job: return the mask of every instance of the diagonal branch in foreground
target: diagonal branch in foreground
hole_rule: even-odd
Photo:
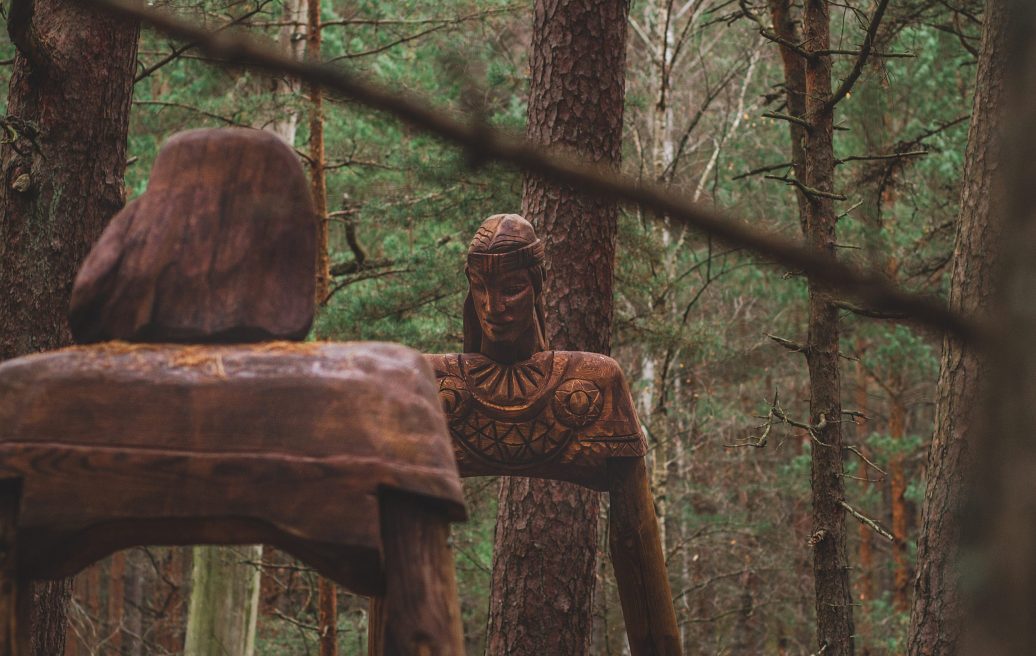
[[[392,91],[328,65],[296,61],[247,36],[225,33],[213,33],[162,11],[153,10],[128,0],[80,0],[127,18],[139,20],[168,35],[195,43],[198,49],[223,63],[279,75],[288,75],[335,92],[464,148],[473,165],[495,160],[586,192],[605,196],[616,201],[639,206],[695,230],[706,233],[729,246],[747,249],[818,281],[830,288],[852,296],[876,311],[905,314],[927,327],[952,333],[967,342],[985,344],[991,341],[987,327],[946,307],[940,300],[902,290],[877,271],[864,271],[838,261],[828,255],[691,202],[656,185],[644,183],[604,167],[592,166],[562,153],[547,150],[476,121],[466,122],[431,107],[431,101]]]

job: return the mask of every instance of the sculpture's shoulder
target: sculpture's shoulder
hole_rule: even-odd
[[[450,353],[448,354],[428,354],[424,355],[425,360],[432,368],[435,376],[439,379],[449,376],[461,376],[460,361],[460,354],[456,353]]]
[[[565,362],[565,377],[591,380],[603,386],[624,385],[625,379],[619,364],[609,356],[597,353],[574,351],[555,351],[555,357]]]

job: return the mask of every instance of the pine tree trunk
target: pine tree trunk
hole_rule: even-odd
[[[859,562],[858,597],[861,602],[869,601],[874,599],[873,565],[873,531],[868,527],[861,523],[859,527]],[[866,416],[868,412],[868,379],[862,361],[858,361],[856,366],[857,382],[855,393],[855,406],[854,410]],[[871,472],[867,471],[866,466],[861,463],[858,475],[865,480],[861,482],[861,488],[865,494],[871,488],[870,480]],[[866,429],[858,429],[856,433],[857,443],[863,448],[866,436]],[[863,340],[857,338],[856,345],[857,356],[861,357],[866,348]]]
[[[975,432],[981,428],[972,414],[984,396],[979,386],[985,366],[976,351],[949,335],[944,338],[937,397],[935,428],[927,465],[927,484],[922,510],[922,524],[917,546],[917,563],[908,647],[910,656],[946,656],[959,653],[962,612],[957,573],[962,508],[969,497],[966,484],[972,469]],[[963,313],[983,318],[990,316],[1001,224],[996,199],[1002,173],[998,149],[1002,108],[1006,100],[1004,81],[1008,55],[1006,48],[1008,21],[1005,0],[989,0],[986,4],[983,33],[968,140],[950,286],[950,306]]]
[[[138,29],[137,25],[101,15],[81,4],[62,0],[15,1],[8,12],[7,28],[17,49],[8,96],[6,124],[17,136],[0,147],[2,170],[0,190],[0,360],[67,345],[71,341],[65,318],[72,281],[79,265],[109,219],[124,204],[123,178]],[[37,584],[34,590],[32,651],[40,656],[51,656],[64,652],[67,607],[71,583],[67,580]]]
[[[520,478],[502,478],[500,486],[487,645],[487,655],[529,656],[545,654],[586,655],[590,644],[600,494],[567,484]],[[588,160],[612,167],[619,163],[623,116],[627,3],[623,0],[537,0],[535,4],[527,135],[536,142],[573,148]],[[548,343],[550,348],[610,352],[614,250],[618,207],[538,178],[526,179],[522,209],[546,243],[548,278],[546,289]]]
[[[1036,6],[1029,0],[988,0],[983,18],[984,32],[978,72],[978,90],[970,136],[976,140],[966,164],[987,171],[996,166],[989,188],[995,202],[1002,182],[1007,182],[1007,205],[995,203],[986,220],[961,225],[961,235],[974,241],[965,247],[972,253],[990,245],[985,238],[1002,233],[990,250],[997,255],[994,305],[975,316],[995,323],[996,337],[987,344],[990,357],[982,383],[988,411],[965,444],[975,465],[976,485],[964,489],[968,503],[975,512],[969,514],[983,539],[978,545],[968,540],[968,573],[979,573],[972,614],[959,653],[979,656],[1010,656],[1036,653],[1036,491],[1036,444],[1033,439],[1036,414],[1036,284],[1036,162],[1032,156],[1036,149]],[[996,105],[985,105],[1001,93],[1008,111],[1000,124]],[[979,189],[974,175],[965,179],[966,188]],[[1001,158],[995,144],[1002,143],[1007,155]]]
[[[838,309],[832,304],[830,292],[820,283],[811,280],[809,284],[809,321],[806,357],[810,379],[810,422],[814,427],[811,478],[813,516],[812,539],[818,646],[826,656],[848,656],[854,652],[852,602],[846,547],[845,511],[840,504],[844,499]],[[830,55],[814,55],[805,62],[806,117],[810,124],[804,143],[804,185],[810,189],[829,194],[834,192],[833,108],[826,106],[832,95],[831,60]],[[814,192],[807,194],[804,236],[812,248],[834,257],[836,219],[832,198]],[[812,52],[830,49],[830,9],[827,0],[806,0],[803,15],[803,37]]]
[[[909,612],[910,604],[909,581],[910,566],[907,552],[908,530],[908,520],[905,496],[906,484],[904,461],[901,445],[906,433],[906,409],[900,396],[891,396],[890,401],[889,436],[897,445],[889,463],[889,476],[891,511],[891,531],[895,539],[892,545],[893,571],[893,600],[895,609],[899,612]],[[892,379],[901,385],[902,377],[898,375]],[[901,387],[897,386],[897,392],[901,393]]]
[[[838,311],[824,285],[809,281],[809,313],[806,357],[810,380],[810,423],[814,428],[811,471],[813,564],[818,648],[827,656],[846,656],[854,653],[852,601],[846,546],[845,512],[839,503],[844,500]],[[810,129],[790,121],[793,174],[808,189],[829,194],[834,192],[833,108],[826,106],[832,94],[831,57],[825,54],[804,58],[788,47],[779,46],[785,73],[785,90],[789,114],[807,120]],[[768,0],[775,33],[790,43],[804,44],[811,53],[830,49],[830,9],[827,0],[804,0],[801,35],[789,0]],[[832,198],[796,189],[803,235],[810,246],[834,258],[836,220]]]

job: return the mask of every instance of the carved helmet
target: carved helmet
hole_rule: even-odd
[[[523,269],[528,270],[535,294],[534,312],[537,350],[542,351],[547,350],[543,288],[546,276],[543,242],[537,238],[533,226],[521,216],[516,214],[499,214],[488,217],[479,227],[468,248],[466,272],[476,271],[485,276]],[[477,353],[481,351],[483,333],[476,314],[470,288],[464,303],[463,327],[464,352]]]

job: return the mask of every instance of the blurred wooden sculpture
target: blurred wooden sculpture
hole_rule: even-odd
[[[439,395],[446,412],[461,476],[518,475],[569,481],[610,493],[610,545],[630,646],[634,656],[682,654],[659,532],[644,462],[646,445],[627,385],[614,359],[596,353],[550,351],[545,341],[543,287],[545,279],[544,250],[531,225],[518,215],[495,215],[482,223],[469,247],[466,271],[470,286],[464,309],[464,354],[427,355],[439,380]]]
[[[259,340],[303,338],[314,316],[315,217],[304,175],[290,148],[265,132],[232,129],[191,131],[172,138],[158,156],[147,192],[115,217],[84,264],[74,287],[70,320],[78,340],[99,343],[16,359],[0,367],[0,656],[25,655],[25,579],[67,576],[108,553],[135,545],[269,543],[291,552],[343,586],[383,599],[376,640],[389,655],[461,655],[463,646],[453,562],[447,545],[448,522],[465,517],[461,487],[431,370],[418,353],[398,345],[370,343],[306,343]]]

